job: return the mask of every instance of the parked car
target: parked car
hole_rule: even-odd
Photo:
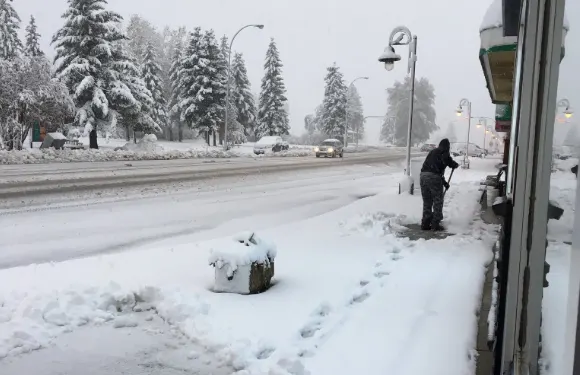
[[[465,155],[466,151],[466,142],[458,142],[456,143],[452,143],[450,153],[454,156]],[[486,154],[483,149],[477,145],[470,142],[469,145],[469,157],[482,157]]]
[[[421,146],[420,151],[423,152],[429,152],[437,147],[435,144],[425,144]]]
[[[281,137],[277,136],[265,136],[260,139],[254,146],[253,152],[257,155],[264,154],[270,150],[273,152],[278,152],[289,149],[289,144],[282,139]]]
[[[343,145],[341,141],[336,139],[328,139],[323,141],[320,145],[315,148],[316,157],[318,158],[322,156],[326,157],[330,157],[334,158],[334,157],[338,156],[342,158],[344,153]]]

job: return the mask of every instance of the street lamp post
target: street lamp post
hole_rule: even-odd
[[[410,193],[413,194],[413,185],[411,177],[410,165],[412,125],[413,121],[414,100],[415,80],[415,76],[417,56],[417,36],[412,34],[410,30],[404,26],[397,26],[391,33],[388,46],[379,58],[379,62],[384,62],[386,70],[391,71],[394,67],[394,63],[401,60],[401,56],[396,54],[393,46],[400,45],[409,45],[408,66],[408,72],[411,80],[410,85],[409,102],[409,115],[407,137],[406,164],[405,173],[407,177],[407,185]]]
[[[467,139],[466,150],[464,156],[464,168],[470,169],[469,168],[469,158],[468,154],[469,150],[470,132],[471,121],[472,115],[472,104],[469,100],[465,98],[461,100],[456,112],[457,116],[461,116],[463,112],[463,107],[467,106],[468,110],[468,126]]]
[[[347,97],[346,104],[345,117],[345,121],[344,142],[344,147],[346,148],[348,144],[348,127],[349,121],[348,123],[349,111],[349,99],[350,89],[354,84],[356,81],[361,80],[367,80],[370,78],[361,76],[353,80],[349,85],[347,89]],[[357,139],[357,143],[358,145],[358,141]]]
[[[233,43],[235,39],[241,31],[245,29],[250,27],[254,27],[259,29],[263,29],[264,25],[255,24],[251,24],[245,26],[238,30],[230,42],[228,53],[227,77],[226,88],[226,93],[225,114],[224,119],[225,117],[224,132],[224,151],[228,151],[228,110],[230,94],[231,74],[231,56]]]
[[[557,103],[557,108],[565,108],[564,110],[564,114],[567,119],[571,118],[573,116],[573,112],[570,107],[570,103],[569,100],[564,98],[564,99],[559,100]]]
[[[484,154],[486,151],[486,138],[488,131],[487,118],[479,118],[478,125],[478,129],[482,124],[484,128],[484,141],[483,146]]]

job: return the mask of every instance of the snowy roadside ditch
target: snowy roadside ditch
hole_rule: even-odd
[[[397,353],[404,337],[409,334],[417,340],[417,345],[408,342],[409,356],[442,355],[436,372],[444,373],[453,357],[453,371],[471,365],[466,354],[475,347],[476,311],[490,254],[488,228],[471,220],[477,209],[477,184],[467,183],[451,190],[445,210],[449,228],[456,235],[443,240],[412,241],[397,234],[400,226],[419,220],[421,209],[420,197],[385,194],[367,198],[328,214],[265,231],[259,235],[274,241],[278,250],[273,286],[265,293],[247,296],[212,292],[214,269],[207,264],[213,250],[221,248],[228,238],[161,249],[154,249],[4,270],[0,272],[0,357],[12,356],[50,346],[59,336],[85,325],[113,324],[118,327],[131,327],[137,323],[126,315],[135,312],[160,317],[168,324],[179,329],[190,341],[200,345],[239,374],[283,374],[334,373],[328,355],[358,345],[362,348],[344,356],[352,373],[367,373],[356,367],[370,362],[364,353]],[[451,333],[453,351],[436,344],[445,332]],[[377,362],[373,373],[380,373],[392,364]],[[360,339],[347,335],[351,329],[359,333]],[[397,374],[411,374],[403,370]]]

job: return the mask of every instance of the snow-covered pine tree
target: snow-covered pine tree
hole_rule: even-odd
[[[431,134],[440,128],[436,125],[435,96],[434,88],[427,78],[423,77],[415,81],[415,92],[413,116],[412,143],[415,145],[425,142],[430,138]],[[399,146],[405,146],[407,142],[409,103],[408,95],[410,86],[410,78],[406,76],[403,82],[396,82],[391,88],[387,89],[389,106],[389,112],[394,118],[394,127],[393,144]]]
[[[264,67],[265,74],[262,80],[256,131],[256,137],[259,138],[266,135],[282,135],[289,134],[289,128],[290,128],[288,115],[285,110],[284,105],[287,100],[286,95],[286,90],[282,75],[282,65],[277,47],[273,38],[271,40],[267,53]]]
[[[242,54],[236,52],[232,65],[232,74],[233,82],[231,95],[236,107],[238,114],[238,120],[243,127],[246,135],[247,136],[254,134],[256,117],[256,107],[253,94],[251,90],[251,85],[247,75],[247,72],[244,60]]]
[[[233,88],[233,77],[228,70],[228,65],[230,61],[229,56],[229,42],[227,36],[224,35],[221,39],[220,44],[220,49],[219,70],[222,82],[224,86],[224,90],[227,90],[228,78],[230,83],[230,103],[226,104],[226,97],[225,95],[221,104],[224,109],[219,122],[219,143],[223,144],[225,128],[224,126],[225,122],[225,108],[228,108],[228,133],[233,132],[235,125],[239,126],[237,119],[237,110],[233,110],[236,108],[230,108],[230,106],[233,102],[233,97],[231,96]],[[235,118],[231,116],[235,114]]]
[[[179,133],[178,137],[180,142],[182,141],[182,128],[184,124],[188,125],[192,129],[194,126],[193,121],[195,120],[194,113],[195,105],[199,88],[195,85],[200,57],[200,52],[203,34],[201,28],[197,27],[189,36],[187,45],[182,49],[181,42],[176,40],[172,67],[170,75],[173,86],[170,108],[171,119],[177,124]],[[209,142],[207,136],[205,141]]]
[[[163,55],[163,36],[155,27],[152,23],[138,15],[132,15],[127,26],[128,47],[128,51],[131,57],[140,64],[142,64],[144,55],[148,45],[152,44],[157,52],[158,58]]]
[[[0,0],[0,59],[11,59],[17,56],[22,48],[22,44],[18,36],[18,31],[20,27],[20,18],[10,2],[13,0]]]
[[[37,32],[37,28],[34,16],[31,16],[29,25],[26,28],[26,36],[25,53],[29,56],[37,57],[40,56],[44,56],[44,54],[40,48],[39,43],[40,34]]]
[[[174,127],[178,129],[177,139],[179,142],[183,142],[183,121],[181,121],[181,113],[178,105],[181,99],[179,92],[179,76],[185,54],[186,42],[186,32],[185,28],[181,27],[177,30],[172,31],[169,41],[170,45],[167,52],[170,57],[170,66],[168,73],[169,88],[165,90],[169,92],[168,99],[169,97],[168,113],[170,125],[168,127],[170,140],[174,140],[173,131]]]
[[[157,54],[155,48],[152,43],[149,43],[144,53],[142,67],[142,76],[146,86],[150,92],[153,101],[152,106],[152,117],[157,124],[163,127],[168,126],[167,105],[163,88],[162,71],[157,59]]]
[[[206,31],[202,36],[199,27],[192,35],[179,76],[179,88],[181,100],[179,106],[181,113],[181,120],[186,122],[191,127],[206,134],[206,142],[210,141],[210,135],[213,135],[213,146],[217,145],[216,133],[219,128],[220,121],[223,117],[225,89],[223,74],[220,68],[223,58],[213,30]]]
[[[349,130],[356,132],[358,135],[359,140],[364,138],[364,134],[365,130],[364,125],[364,112],[361,98],[355,85],[354,84],[349,87],[348,92],[348,122]]]
[[[116,13],[105,9],[106,0],[68,0],[69,7],[62,17],[66,20],[63,26],[54,36],[52,42],[56,46],[55,67],[57,79],[65,84],[73,98],[77,109],[75,124],[83,127],[89,134],[90,148],[98,148],[97,131],[113,131],[117,121],[117,114],[120,113],[126,122],[137,113],[142,114],[135,126],[155,127],[147,115],[147,99],[150,95],[139,75],[140,73],[123,49],[123,42],[126,38],[120,26],[123,17]]]
[[[320,123],[320,128],[323,133],[338,139],[344,140],[345,123],[347,96],[347,88],[344,82],[343,76],[335,62],[335,64],[327,69],[327,74],[325,78],[325,91]]]
[[[141,132],[145,134],[161,133],[161,127],[154,118],[154,104],[152,95],[141,76],[142,72],[126,50],[126,43],[117,42],[112,44],[112,53],[113,61],[120,62],[113,65],[111,70],[113,86],[111,92],[114,100],[110,103],[110,109],[120,115],[120,123],[133,130],[134,137],[136,132]],[[118,93],[118,97],[114,97]]]

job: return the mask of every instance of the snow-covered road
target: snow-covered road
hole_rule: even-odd
[[[0,212],[0,237],[2,241],[0,256],[0,269],[39,262],[54,261],[143,247],[183,243],[222,236],[236,231],[241,227],[259,229],[316,216],[343,206],[363,197],[396,188],[388,175],[400,171],[396,161],[392,166],[381,164],[360,164],[313,170],[309,169],[297,172],[260,174],[256,173],[230,177],[205,179],[200,181],[166,184],[153,184],[146,187],[124,188],[103,192],[74,192],[47,197],[29,197],[3,202],[4,207]],[[139,168],[146,169],[156,166],[157,162],[146,162]],[[67,171],[71,165],[63,165]],[[336,160],[327,160],[330,164]]]
[[[162,183],[174,183],[252,174],[261,174],[312,169],[325,169],[334,167],[399,160],[404,157],[400,150],[351,154],[339,159],[295,158],[252,158],[230,159],[180,160],[149,161],[84,163],[5,166],[0,165],[0,201],[24,197],[50,195],[84,191],[102,191],[106,189],[116,189],[131,186],[145,186]]]

